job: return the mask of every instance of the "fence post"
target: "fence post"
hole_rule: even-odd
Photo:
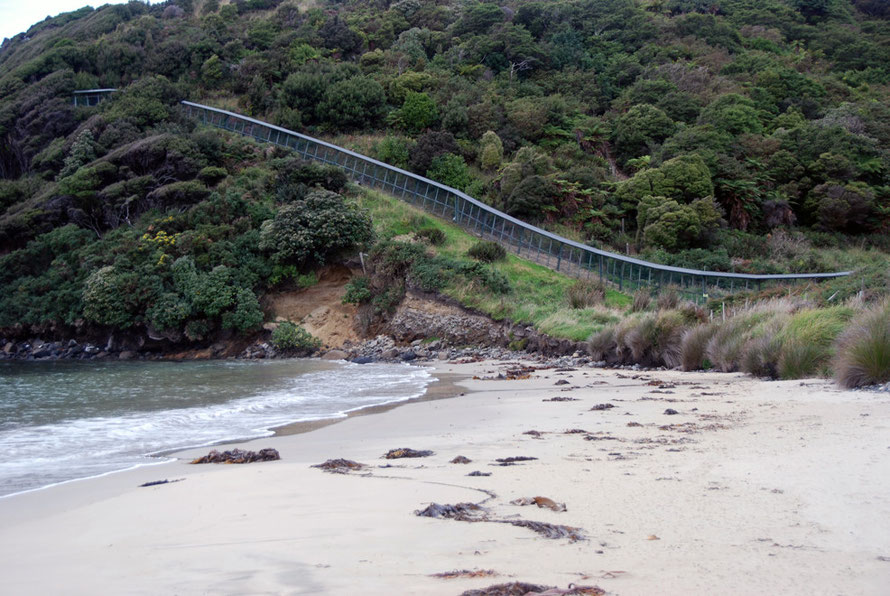
[[[562,258],[562,253],[563,245],[562,243],[558,243],[559,245],[557,258],[556,271],[560,271],[561,262]]]

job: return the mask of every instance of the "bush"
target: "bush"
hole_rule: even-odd
[[[313,336],[302,327],[291,322],[287,321],[279,324],[272,333],[271,338],[271,342],[275,348],[282,351],[305,352],[313,352],[321,347],[321,341]]]
[[[492,241],[482,241],[475,244],[467,250],[467,256],[482,262],[490,263],[500,261],[506,259],[506,251],[502,245]]]
[[[199,180],[200,180],[209,186],[214,186],[227,177],[228,174],[225,168],[213,166],[207,166],[200,171],[198,175]]]
[[[130,294],[127,290],[128,284],[127,276],[119,273],[111,265],[96,270],[85,282],[83,293],[84,315],[87,319],[103,325],[122,328],[130,327],[133,323],[134,309],[127,299]]]
[[[385,93],[383,87],[373,79],[360,76],[335,83],[326,89],[323,98],[317,109],[320,118],[327,122],[329,126],[335,129],[359,129],[372,126],[378,123],[384,112],[386,101]]]
[[[372,294],[369,288],[369,278],[365,276],[352,277],[345,287],[346,290],[341,301],[344,304],[354,304],[359,305],[370,301]]]
[[[508,278],[502,273],[480,263],[461,263],[456,271],[460,274],[463,275],[471,280],[475,279],[482,283],[483,286],[495,293],[500,294],[504,294],[510,292],[510,284]]]
[[[760,334],[754,333],[752,338],[743,347],[739,368],[744,372],[756,376],[774,378],[778,377],[777,365],[782,345],[780,335],[780,331],[787,322],[788,316],[784,313],[779,313],[775,318],[765,324]]]
[[[461,156],[450,153],[446,153],[433,158],[429,169],[426,173],[426,177],[461,191],[464,191],[470,184],[472,180],[469,168]]]
[[[409,91],[399,112],[399,115],[406,129],[414,133],[432,126],[438,120],[439,116],[436,104],[426,93],[413,92]]]
[[[867,312],[854,322],[837,341],[837,354],[834,367],[835,380],[844,388],[850,388],[890,382],[890,304],[885,304]]]
[[[680,365],[682,352],[681,347],[683,337],[686,327],[684,316],[678,311],[665,311],[657,313],[649,313],[641,317],[633,319],[634,323],[628,325],[620,343],[626,353],[629,352],[633,362],[648,366],[664,365],[672,368]]]
[[[567,298],[572,309],[582,309],[597,305],[602,304],[605,298],[605,285],[602,281],[596,280],[580,280],[568,288]]]
[[[370,242],[373,236],[372,224],[367,212],[347,203],[337,194],[324,190],[315,190],[308,193],[305,198],[283,206],[273,219],[262,223],[259,247],[271,253],[273,260],[279,263],[294,263],[300,265],[321,265],[338,254]]]
[[[417,231],[414,235],[416,239],[423,241],[431,245],[437,246],[443,244],[447,238],[445,234],[440,228],[429,227],[431,228],[425,228]]]

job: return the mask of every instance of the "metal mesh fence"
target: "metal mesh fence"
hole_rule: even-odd
[[[771,285],[847,276],[851,272],[765,275],[701,271],[652,263],[586,246],[516,219],[448,186],[323,141],[231,112],[195,103],[184,101],[183,105],[188,115],[207,125],[237,133],[293,150],[303,158],[340,167],[355,181],[363,185],[392,195],[436,216],[450,220],[479,237],[500,243],[516,255],[577,278],[602,280],[613,284],[623,291],[631,291],[643,287],[655,289],[669,286],[696,302],[749,289],[759,289]]]

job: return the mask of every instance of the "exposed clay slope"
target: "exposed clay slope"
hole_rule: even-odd
[[[346,341],[357,342],[360,338],[354,327],[356,309],[354,305],[341,303],[345,290],[345,286],[353,274],[347,267],[340,265],[329,267],[320,272],[319,283],[307,289],[269,294],[264,300],[274,321],[287,320],[299,324],[330,348],[341,347]]]

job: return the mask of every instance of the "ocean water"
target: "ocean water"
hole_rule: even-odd
[[[0,496],[168,460],[166,453],[179,449],[271,435],[271,428],[293,422],[343,417],[357,409],[420,397],[433,378],[425,369],[399,364],[357,364],[298,359],[263,361],[149,362],[0,362]]]

